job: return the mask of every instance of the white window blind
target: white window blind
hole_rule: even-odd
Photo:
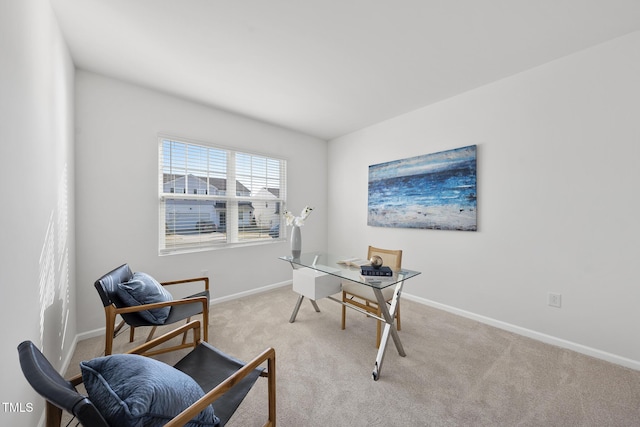
[[[216,147],[162,136],[159,140],[159,217],[160,221],[159,250],[161,254],[208,249],[237,245],[272,242],[281,238],[282,207],[286,204],[286,161],[253,153],[240,152],[221,147]]]

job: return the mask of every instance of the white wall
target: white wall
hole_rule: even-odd
[[[640,369],[640,291],[636,264],[640,241],[639,200],[640,169],[637,165],[640,153],[640,33],[637,32],[512,77],[329,142],[329,225],[329,250],[363,257],[367,244],[404,249],[403,265],[424,273],[406,283],[404,295],[540,339]],[[367,178],[369,165],[474,144],[478,145],[478,232],[465,232],[367,227]],[[562,293],[562,309],[547,306],[547,292]]]
[[[79,70],[76,81],[76,155],[78,279],[78,331],[90,333],[105,326],[103,308],[93,284],[101,275],[123,263],[129,263],[133,270],[148,272],[161,281],[198,276],[206,269],[211,279],[212,298],[218,299],[289,281],[292,267],[276,258],[290,252],[286,242],[275,244],[166,256],[158,256],[158,133],[165,134],[288,158],[288,206],[297,213],[308,203],[316,208],[304,227],[303,244],[305,250],[326,250],[327,236],[326,142],[322,140],[231,114],[91,73]]]
[[[73,65],[48,2],[44,0],[2,1],[0,5],[0,156],[2,163],[0,170],[3,198],[0,220],[2,235],[0,242],[0,284],[2,291],[0,318],[2,329],[0,405],[0,426],[35,426],[44,411],[44,401],[33,391],[24,378],[18,364],[17,345],[24,340],[31,340],[41,348],[57,369],[67,363],[76,333],[75,296],[75,259],[73,217],[74,208],[73,119]]]

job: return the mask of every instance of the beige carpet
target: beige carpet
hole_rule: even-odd
[[[327,300],[317,301],[322,312],[316,313],[308,301],[304,301],[295,323],[288,322],[297,297],[289,287],[216,305],[211,308],[210,342],[224,351],[242,359],[249,359],[268,346],[275,347],[277,354],[277,397],[278,425],[284,427],[327,426],[640,426],[640,372],[625,368],[533,340],[406,300],[402,300],[402,330],[400,334],[407,356],[401,358],[390,341],[379,382],[370,379],[375,357],[375,321],[355,311],[348,311],[346,331],[340,330],[340,304]],[[261,426],[266,418],[266,380],[260,379],[227,426],[233,427]],[[102,338],[93,338],[79,343],[68,373],[76,373],[78,361],[100,355],[104,345]],[[117,338],[117,350],[129,348],[128,330]],[[178,355],[165,358],[170,363]],[[145,331],[136,335],[142,340]]]

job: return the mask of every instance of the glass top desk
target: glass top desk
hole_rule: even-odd
[[[406,356],[395,325],[395,317],[397,306],[402,290],[404,281],[420,274],[420,272],[402,268],[394,273],[392,277],[376,278],[364,280],[361,276],[359,267],[350,267],[339,262],[345,259],[334,254],[318,252],[301,254],[301,257],[283,256],[278,259],[289,262],[294,269],[307,268],[345,280],[356,282],[371,288],[375,295],[383,317],[378,317],[355,306],[346,304],[330,295],[324,297],[381,321],[385,324],[372,374],[373,380],[378,380],[390,334],[400,356]],[[385,300],[381,290],[390,286],[395,287],[390,307]],[[290,319],[290,323],[294,322],[305,295],[300,294]],[[314,299],[309,298],[315,310],[319,312],[319,308]]]

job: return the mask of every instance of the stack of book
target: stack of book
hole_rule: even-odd
[[[361,266],[361,275],[365,278],[378,277],[376,278],[393,277],[393,272],[390,267],[386,266],[382,266],[378,268],[373,267],[364,265],[365,266]]]

